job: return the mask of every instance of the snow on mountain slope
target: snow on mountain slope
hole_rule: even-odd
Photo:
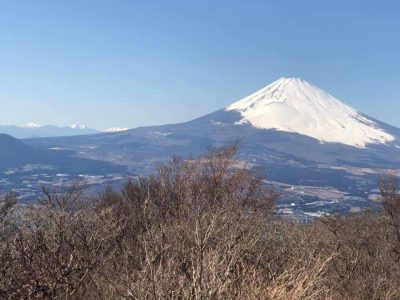
[[[73,125],[65,127],[61,127],[50,125],[41,125],[33,122],[29,122],[22,126],[12,125],[0,125],[0,133],[7,134],[17,138],[49,137],[60,136],[69,136],[89,134],[99,133],[100,131],[81,125]]]
[[[20,127],[27,128],[40,128],[44,126],[41,125],[33,122],[29,122]]]
[[[129,130],[129,128],[125,127],[113,127],[103,130],[103,132],[113,133],[114,132],[120,132]]]
[[[312,137],[322,142],[337,143],[363,148],[368,144],[382,144],[395,140],[393,136],[382,129],[373,121],[353,108],[343,103],[326,92],[306,81],[298,78],[282,78],[247,97],[225,108],[226,111],[237,111],[241,113],[242,118],[237,124],[249,123],[257,128],[266,129],[274,129],[282,131],[296,133]]]

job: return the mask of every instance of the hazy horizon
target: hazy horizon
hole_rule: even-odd
[[[2,41],[0,52],[0,95],[4,105],[0,113],[0,123],[21,125],[30,122],[63,126],[82,124],[98,129],[113,127],[134,127],[187,121],[224,107],[282,77],[302,77],[362,112],[387,123],[400,127],[397,112],[400,108],[399,96],[400,92],[399,62],[400,42],[396,37],[400,35],[400,4],[394,1],[382,3],[359,1],[336,1],[332,3],[287,1],[281,2],[203,1],[199,3],[180,1],[113,1],[112,5],[106,1],[87,1],[83,3],[63,1],[14,2],[0,3],[0,37]]]

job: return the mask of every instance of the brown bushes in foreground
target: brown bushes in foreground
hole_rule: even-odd
[[[400,298],[400,272],[397,230],[397,188],[389,184],[391,179],[382,179],[381,184],[385,213],[325,218],[305,225],[288,220],[280,220],[272,215],[276,195],[272,190],[263,186],[260,174],[243,169],[232,169],[232,160],[236,148],[224,148],[193,160],[174,159],[171,164],[160,167],[158,175],[128,181],[119,192],[109,188],[94,199],[89,199],[82,188],[76,186],[57,192],[44,191],[39,203],[17,208],[15,195],[9,195],[0,203],[0,299],[396,299]]]

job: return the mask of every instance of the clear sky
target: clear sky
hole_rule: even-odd
[[[0,124],[23,124],[29,121],[45,124],[65,125],[76,123],[102,129],[114,126],[129,127],[186,121],[221,108],[281,77],[303,77],[363,112],[388,123],[400,126],[400,1],[352,0],[343,1],[301,0],[286,1],[228,0],[177,1],[171,0],[124,0],[70,0],[60,1],[0,0]]]

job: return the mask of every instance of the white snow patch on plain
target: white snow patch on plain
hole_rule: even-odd
[[[58,151],[66,150],[70,150],[70,148],[55,147],[50,147],[52,148],[48,148],[49,150]]]
[[[255,127],[263,129],[274,129],[282,131],[296,133],[312,137],[322,142],[339,143],[362,148],[369,144],[377,144],[393,141],[394,137],[380,128],[376,123],[360,113],[355,109],[343,103],[326,92],[306,81],[298,78],[282,78],[277,81],[231,105],[226,107],[227,111],[237,110],[243,117],[239,124],[249,123]]]
[[[304,212],[304,214],[312,217],[320,217],[326,214],[327,213],[321,212]]]
[[[165,137],[172,134],[172,132],[162,132],[156,131],[152,131],[148,133],[158,136],[162,136]]]
[[[219,121],[215,121],[211,120],[211,124],[215,126],[223,125],[221,124],[223,123]]]

